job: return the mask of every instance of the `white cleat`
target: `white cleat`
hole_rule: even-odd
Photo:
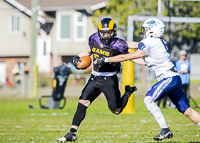
[[[59,142],[64,143],[68,141],[73,142],[71,141],[75,142],[77,139],[76,134],[72,133],[73,132],[69,132],[63,137],[56,140]]]
[[[65,143],[67,141],[65,137],[64,137],[57,139],[58,142]]]

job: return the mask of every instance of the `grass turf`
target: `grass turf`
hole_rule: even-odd
[[[5,99],[0,99],[0,142],[5,143],[11,142],[16,143],[16,142],[21,143],[38,143],[43,142],[48,143],[52,143],[56,142],[56,139],[61,137],[65,135],[70,128],[71,123],[74,113],[76,109],[78,98],[71,98],[67,99],[67,103],[64,109],[60,110],[56,109],[51,110],[43,109],[38,109],[37,107],[39,107],[38,100],[22,99]],[[104,98],[97,98],[87,110],[87,114],[85,119],[82,123],[80,127],[77,135],[78,139],[77,142],[105,142],[122,143],[145,142],[155,142],[152,138],[160,132],[159,126],[144,106],[143,101],[141,97],[135,97],[135,105],[136,113],[132,114],[127,114],[115,115],[110,112],[107,106],[107,104]],[[193,123],[188,119],[181,114],[175,109],[168,108],[166,109],[162,109],[164,115],[170,128],[174,132],[174,137],[171,139],[167,139],[161,142],[200,142],[200,128]],[[31,110],[28,106],[29,104],[37,108]],[[197,103],[200,103],[200,99],[196,99]],[[194,109],[197,111],[200,113],[200,109]],[[191,106],[194,107],[193,103]]]

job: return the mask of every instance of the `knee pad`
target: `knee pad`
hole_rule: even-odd
[[[145,106],[150,113],[152,114],[157,111],[160,111],[160,109],[154,101],[152,97],[151,96],[147,96],[144,98],[144,102]]]

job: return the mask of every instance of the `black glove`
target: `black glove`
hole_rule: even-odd
[[[94,66],[98,68],[100,68],[104,63],[105,65],[105,58],[103,57],[101,57],[99,58],[94,61]]]
[[[97,59],[96,64],[97,65],[103,65],[105,62],[105,58],[103,57],[101,57]]]
[[[76,69],[79,69],[77,65],[78,62],[81,62],[81,60],[78,60],[81,58],[79,56],[75,56],[72,58],[72,62]]]

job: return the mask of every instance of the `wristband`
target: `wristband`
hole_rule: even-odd
[[[108,63],[108,58],[105,58],[104,62],[107,63]]]

